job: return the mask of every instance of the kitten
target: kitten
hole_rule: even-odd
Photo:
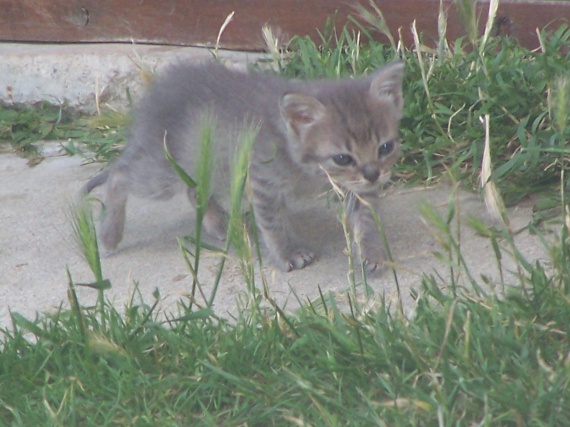
[[[224,211],[219,203],[219,196],[230,187],[224,181],[244,121],[250,121],[260,126],[254,145],[249,175],[253,196],[252,205],[261,235],[276,265],[284,271],[303,268],[314,260],[315,254],[300,244],[293,229],[287,203],[291,197],[312,196],[332,179],[346,194],[346,208],[350,224],[359,243],[361,257],[369,272],[376,270],[385,260],[382,240],[367,204],[377,207],[380,188],[389,181],[392,167],[399,157],[398,128],[403,108],[402,86],[403,62],[394,62],[365,77],[304,82],[258,73],[233,70],[212,61],[197,63],[181,63],[171,66],[148,91],[135,112],[129,141],[120,157],[105,170],[91,179],[84,187],[85,194],[107,181],[105,209],[100,236],[105,247],[113,250],[122,239],[128,193],[155,199],[168,199],[178,191],[186,191],[192,204],[196,203],[195,190],[186,188],[165,159],[163,148],[164,137],[172,157],[192,176],[199,145],[200,119],[207,110],[215,115],[215,165],[213,190],[204,221],[204,229],[210,236],[225,239]]]

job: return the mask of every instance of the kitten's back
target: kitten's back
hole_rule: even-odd
[[[144,189],[136,185],[137,176],[145,173],[150,169],[160,173],[156,180],[159,187],[150,191],[158,195],[166,190],[165,197],[169,197],[171,192],[165,189],[178,183],[175,176],[164,157],[164,139],[172,156],[191,174],[199,144],[200,119],[205,112],[213,113],[216,119],[215,137],[221,143],[216,148],[216,153],[223,156],[232,137],[232,127],[241,127],[245,121],[256,121],[263,117],[268,129],[270,121],[278,121],[279,113],[278,100],[289,88],[288,82],[278,77],[229,68],[214,61],[178,63],[171,66],[152,84],[134,112],[130,137],[123,154],[118,161],[124,169],[130,169],[135,181],[132,186],[133,190],[148,193],[149,182],[143,183],[148,187]],[[135,166],[140,173],[132,170]]]
[[[286,80],[270,75],[249,72],[227,67],[214,61],[207,61],[195,63],[178,63],[168,68],[149,89],[135,112],[135,121],[140,118],[140,122],[135,124],[143,135],[157,136],[157,127],[166,129],[176,136],[180,130],[186,131],[189,120],[195,119],[197,114],[208,108],[214,110],[220,121],[237,120],[242,121],[248,116],[266,115],[270,113],[278,114],[278,99],[287,89],[289,85]],[[162,137],[160,129],[158,136]]]

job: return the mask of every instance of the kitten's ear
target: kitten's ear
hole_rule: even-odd
[[[326,112],[325,106],[315,98],[307,95],[293,93],[287,94],[280,100],[280,105],[281,114],[290,130],[298,137],[307,129],[325,116]]]
[[[372,77],[373,79],[370,88],[370,93],[372,97],[380,99],[391,99],[398,109],[403,109],[403,103],[402,84],[404,72],[404,65],[402,61],[395,61],[377,71]]]

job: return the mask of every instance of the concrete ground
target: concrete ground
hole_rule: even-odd
[[[61,305],[67,308],[68,270],[75,283],[88,283],[95,280],[74,241],[69,212],[81,186],[103,166],[96,164],[84,165],[81,158],[64,156],[54,144],[46,146],[46,160],[31,168],[25,160],[11,153],[0,151],[0,327],[10,324],[9,309],[33,318],[37,311],[55,310]],[[124,107],[126,86],[140,91],[139,61],[159,67],[174,57],[204,55],[204,50],[100,45],[88,47],[0,45],[0,55],[7,55],[0,65],[0,88],[12,87],[0,95],[4,102],[32,102],[42,99],[62,101],[88,111],[94,106],[96,87],[106,102],[117,108]],[[134,198],[129,200],[127,226],[120,249],[102,259],[103,275],[113,283],[106,295],[119,306],[129,301],[136,282],[144,301],[153,303],[152,292],[158,288],[162,297],[161,309],[175,310],[177,301],[189,295],[191,278],[175,237],[192,234],[192,214],[188,201],[182,195],[167,202],[151,202]],[[432,254],[441,250],[436,234],[420,217],[418,206],[425,201],[444,214],[452,191],[448,186],[436,188],[392,188],[387,191],[381,212],[396,265],[399,283],[406,308],[414,308],[410,290],[419,288],[422,273],[442,276],[445,284],[450,270]],[[275,270],[268,262],[264,270],[272,297],[288,310],[298,306],[297,297],[302,301],[318,299],[320,289],[324,294],[335,293],[343,299],[348,286],[344,238],[334,208],[327,207],[326,200],[317,200],[299,211],[298,224],[309,245],[318,250],[319,256],[314,264],[302,270],[286,273]],[[478,196],[460,191],[456,196],[460,207],[461,249],[475,279],[483,275],[493,281],[498,281],[499,275],[490,242],[464,225],[466,217],[475,216],[489,223],[489,218]],[[232,256],[227,261],[215,306],[216,313],[227,316],[236,311],[236,304],[246,291],[237,260]],[[517,247],[528,260],[546,259],[547,255],[538,237],[524,231],[517,236]],[[394,276],[388,272],[368,282],[376,295],[385,295],[392,301],[397,297]],[[211,291],[215,268],[219,258],[206,251],[200,277],[206,295]],[[512,228],[517,229],[527,224],[532,215],[531,206],[522,205],[509,210]],[[79,287],[80,301],[87,305],[95,302],[95,292],[89,288]],[[505,255],[506,282],[516,283],[510,271],[516,270],[513,261]],[[233,59],[243,60],[243,55],[228,54]]]

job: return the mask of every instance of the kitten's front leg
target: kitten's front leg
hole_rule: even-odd
[[[386,260],[386,253],[382,237],[374,220],[373,213],[377,211],[379,200],[376,194],[364,196],[358,196],[349,192],[346,197],[345,203],[345,207],[352,230],[355,242],[359,250],[360,258],[364,265],[367,273],[372,273],[380,271]]]
[[[290,219],[290,212],[287,207],[285,197],[279,190],[265,182],[257,182],[252,176],[253,198],[253,205],[256,223],[261,232],[262,237],[269,251],[278,267],[284,271],[290,271],[296,269],[300,269],[312,263],[315,257],[313,252],[301,246],[297,240]]]

